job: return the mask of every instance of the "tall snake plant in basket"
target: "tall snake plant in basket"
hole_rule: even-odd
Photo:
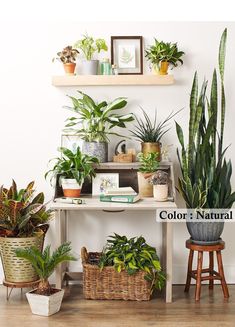
[[[235,193],[231,189],[231,180],[232,168],[231,161],[225,159],[225,153],[227,149],[223,145],[226,104],[224,81],[225,60],[227,33],[227,29],[225,29],[221,37],[219,51],[219,72],[220,82],[218,82],[217,74],[217,70],[214,69],[210,90],[208,92],[208,81],[204,80],[199,92],[197,72],[195,73],[191,92],[190,101],[189,135],[188,146],[185,146],[183,130],[177,122],[176,129],[181,148],[181,157],[177,149],[182,175],[179,179],[179,185],[178,189],[185,201],[187,208],[220,209],[224,209],[231,208],[235,200]],[[224,222],[216,223],[205,223],[201,222],[189,223],[188,221],[187,226],[192,239],[196,242],[210,244],[217,242],[223,230]]]

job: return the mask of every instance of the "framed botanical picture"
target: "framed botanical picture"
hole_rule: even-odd
[[[118,74],[125,75],[129,74],[133,75],[138,74],[143,74],[143,41],[142,36],[111,36],[111,63],[116,65],[118,70]]]
[[[97,173],[95,178],[92,179],[92,195],[95,196],[99,195],[104,194],[105,190],[119,187],[119,174],[117,173]]]

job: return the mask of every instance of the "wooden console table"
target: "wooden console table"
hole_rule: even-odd
[[[98,197],[84,196],[83,198],[86,203],[81,205],[69,204],[54,202],[51,205],[51,209],[55,211],[55,217],[57,241],[57,246],[61,245],[63,242],[67,241],[67,230],[69,223],[69,217],[68,213],[72,211],[109,211],[111,212],[116,211],[121,213],[123,211],[152,211],[155,215],[157,209],[164,208],[176,208],[176,203],[171,201],[163,202],[157,202],[152,198],[145,198],[133,204],[120,203],[100,202]],[[163,222],[162,224],[162,263],[167,275],[167,278],[165,290],[165,298],[167,303],[172,302],[172,252],[173,230],[173,224],[168,222]],[[60,265],[56,271],[56,287],[61,289],[64,278],[68,274],[69,276],[68,267],[65,265]]]

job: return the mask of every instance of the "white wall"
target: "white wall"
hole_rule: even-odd
[[[110,99],[120,96],[127,96],[129,102],[127,111],[139,112],[138,105],[144,107],[152,117],[157,107],[159,119],[165,117],[171,110],[184,109],[178,116],[177,120],[185,129],[187,128],[189,95],[194,71],[198,70],[201,82],[205,76],[210,80],[214,66],[217,62],[217,55],[220,36],[224,28],[228,26],[228,43],[226,65],[226,79],[227,111],[225,144],[233,142],[227,153],[235,163],[235,145],[233,135],[233,129],[235,94],[233,90],[235,81],[234,68],[235,48],[234,44],[235,34],[235,23],[171,23],[167,22],[139,23],[59,23],[50,23],[36,21],[29,23],[25,22],[0,25],[2,33],[1,42],[0,103],[1,112],[0,127],[0,146],[1,150],[0,173],[0,184],[9,185],[12,177],[23,187],[28,181],[35,180],[37,185],[37,189],[44,191],[48,199],[52,197],[53,191],[43,177],[46,170],[48,160],[56,155],[56,149],[60,144],[61,131],[64,125],[64,120],[71,114],[61,107],[67,103],[66,94],[75,94],[77,88],[56,88],[51,85],[51,74],[63,74],[61,66],[57,64],[52,65],[51,58],[64,46],[75,41],[86,31],[96,37],[104,37],[109,44],[111,35],[143,35],[145,45],[151,43],[154,36],[165,41],[177,41],[180,48],[186,52],[185,61],[183,67],[174,70],[176,82],[173,86],[134,87],[130,86],[110,87],[84,87],[79,89],[87,93],[97,100]],[[79,217],[71,216],[70,235],[75,250],[78,254],[82,245],[86,245],[90,251],[101,249],[107,236],[113,232],[134,235],[142,234],[148,241],[160,249],[161,241],[160,226],[154,222],[154,216],[138,214],[109,214],[105,213],[97,215],[85,213]],[[174,282],[184,284],[186,271],[187,255],[184,244],[188,234],[184,224],[176,224],[174,238]],[[235,225],[226,225],[223,237],[228,247],[224,253],[224,263],[228,281],[235,282],[235,260],[233,252]],[[175,151],[178,145],[174,125],[164,140],[165,144],[174,144],[171,153],[171,158],[175,163],[177,172],[178,168]],[[55,237],[53,222],[47,238],[47,242],[52,242]],[[117,140],[113,140],[110,149],[113,145]],[[235,186],[235,181],[233,176],[233,186]],[[81,266],[77,262],[75,266]]]

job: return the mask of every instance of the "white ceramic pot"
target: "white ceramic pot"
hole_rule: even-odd
[[[84,75],[97,75],[98,73],[98,60],[83,60],[81,64],[81,74]]]
[[[153,195],[157,202],[158,201],[160,202],[167,201],[168,197],[168,186],[167,184],[165,185],[153,185]]]
[[[78,184],[76,180],[74,179],[68,179],[62,178],[61,181],[63,192],[65,197],[80,197],[81,192],[82,184]]]
[[[29,303],[32,313],[37,315],[44,316],[50,316],[56,313],[60,310],[61,305],[64,294],[64,290],[57,290],[57,292],[49,296],[41,295],[33,293],[36,290],[34,290],[27,293],[26,294],[27,299]]]

